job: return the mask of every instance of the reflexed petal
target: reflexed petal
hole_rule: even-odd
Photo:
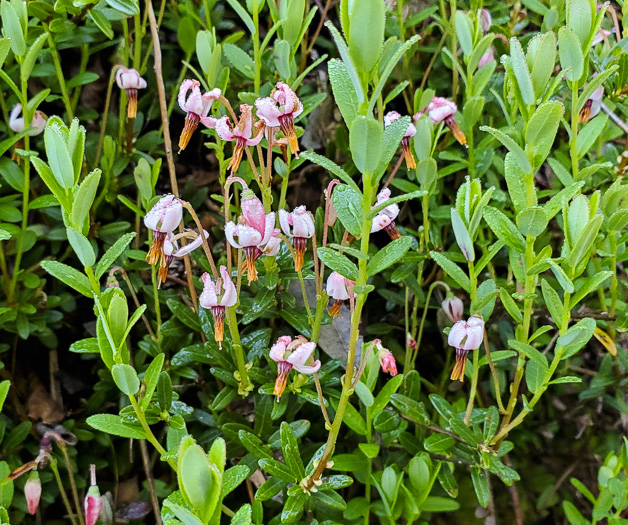
[[[218,301],[216,291],[216,286],[210,275],[207,273],[202,274],[202,279],[204,283],[204,287],[203,291],[200,296],[199,301],[200,304],[203,308],[210,309],[210,308],[218,305]]]
[[[292,214],[288,212],[281,208],[278,213],[279,213],[279,222],[282,230],[288,237],[292,237],[291,229],[292,219]]]
[[[205,239],[209,237],[208,231],[203,230],[203,236],[198,235],[192,242],[190,242],[178,250],[173,254],[176,257],[180,258],[190,253],[202,245],[204,236]]]
[[[314,235],[315,227],[312,217],[305,207],[306,206],[299,206],[292,212],[293,232],[294,237],[306,238],[310,238]]]
[[[187,113],[189,111],[187,107],[186,99],[186,95],[189,90],[198,85],[198,81],[193,80],[189,79],[185,79],[181,84],[178,96],[178,103],[180,107],[183,111]]]
[[[262,242],[262,235],[256,229],[246,225],[241,224],[237,226],[238,239],[238,243],[244,248],[249,247],[255,247],[265,243]]]
[[[256,245],[264,245],[268,243],[272,236],[275,228],[275,212],[271,212],[266,215],[264,236]]]
[[[312,374],[316,372],[320,369],[321,365],[321,363],[318,359],[314,362],[314,366],[302,365],[293,365],[294,369],[301,373],[306,374]]]
[[[467,335],[467,325],[465,321],[462,320],[455,323],[451,329],[448,335],[448,344],[453,347],[457,348],[461,348],[461,344]]]
[[[385,213],[381,212],[373,218],[371,229],[371,234],[382,230],[388,226],[393,222],[391,218],[387,215]]]
[[[343,301],[349,299],[349,294],[347,289],[347,285],[345,277],[334,271],[330,275],[328,278],[326,288],[327,295],[337,300]]]
[[[202,116],[201,115],[200,120],[207,128],[211,129],[215,129],[218,120],[213,117],[209,116]]]
[[[220,302],[221,306],[230,307],[234,306],[237,302],[237,291],[235,286],[225,266],[223,264],[220,268],[220,272],[223,280],[223,286],[224,292]]]
[[[290,355],[286,360],[294,366],[297,370],[305,364],[314,351],[316,347],[316,343],[312,342],[307,342],[299,345]]]
[[[260,98],[256,100],[255,104],[257,111],[256,113],[258,118],[264,121],[267,126],[272,127],[280,127],[279,117],[283,114],[280,112],[274,99],[270,97],[266,97],[264,98]]]
[[[236,138],[232,130],[232,126],[228,116],[224,116],[217,120],[215,125],[215,129],[220,138],[225,141],[232,141]]]
[[[233,222],[230,222],[225,225],[225,235],[229,243],[234,247],[241,250],[242,246],[239,243],[235,241],[234,236],[238,235],[238,231],[239,227]]]

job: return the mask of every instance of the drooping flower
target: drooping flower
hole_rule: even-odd
[[[460,128],[455,118],[455,115],[457,111],[457,105],[453,102],[442,97],[433,97],[431,101],[426,108],[415,115],[415,120],[427,112],[430,119],[435,124],[440,124],[442,121],[452,132],[457,141],[463,146],[468,147],[466,137]]]
[[[480,27],[484,34],[488,33],[492,25],[492,17],[490,12],[486,9],[482,8],[479,12],[479,19]]]
[[[266,245],[261,248],[263,254],[270,257],[276,256],[279,251],[281,243],[281,238],[279,237],[280,231],[278,228],[275,228],[272,234],[270,239]]]
[[[214,320],[214,331],[215,339],[220,345],[224,338],[224,328],[225,312],[226,308],[234,306],[237,302],[237,293],[236,288],[225,266],[223,264],[220,268],[221,278],[214,282],[208,273],[205,273],[201,276],[204,283],[204,288],[199,300],[200,305],[204,308],[210,309]]]
[[[239,223],[230,222],[225,225],[225,234],[228,241],[233,247],[245,250],[247,273],[249,282],[257,280],[257,273],[254,262],[264,253],[264,249],[274,236],[275,212],[266,214],[262,203],[250,189],[246,188],[242,193],[242,214],[239,218]]]
[[[287,236],[292,238],[295,251],[295,271],[299,272],[302,269],[304,257],[307,245],[307,239],[312,237],[315,232],[315,225],[311,213],[307,211],[304,205],[296,207],[291,214],[281,208],[279,211],[279,221],[282,229]]]
[[[456,363],[451,375],[451,380],[458,380],[463,381],[467,355],[470,350],[478,350],[482,343],[484,332],[484,321],[479,317],[474,316],[465,321],[461,320],[455,323],[451,329],[448,336],[448,344],[456,349]]]
[[[443,310],[452,322],[456,323],[462,319],[464,306],[463,301],[459,298],[449,294],[441,304]]]
[[[186,230],[186,233],[175,235],[171,233],[166,236],[163,247],[164,255],[161,259],[158,273],[159,285],[166,281],[169,267],[175,258],[181,258],[190,253],[202,245],[204,238],[191,230]],[[192,238],[193,240],[184,246],[179,248],[177,241],[183,236],[187,239]],[[205,239],[209,237],[208,231],[203,230],[203,235]]]
[[[411,150],[410,140],[416,133],[416,128],[414,124],[410,123],[401,142],[403,154],[405,158],[407,169],[416,169],[416,162],[413,154]],[[400,119],[401,115],[395,111],[389,111],[384,117],[384,123],[386,127],[390,126],[394,122]]]
[[[179,199],[171,194],[162,197],[146,215],[144,219],[144,223],[146,227],[153,231],[153,239],[152,244],[148,253],[146,259],[150,264],[155,264],[160,261],[165,257],[164,248],[164,244],[167,236],[173,232],[179,225],[182,219],[182,205]]]
[[[20,103],[16,104],[11,112],[9,119],[9,127],[16,133],[21,133],[26,129],[22,112],[22,107]],[[28,133],[29,136],[36,136],[42,133],[46,126],[47,120],[45,114],[38,109],[33,116]]]
[[[85,521],[86,525],[95,525],[100,515],[103,505],[99,489],[96,483],[95,465],[90,465],[91,473],[91,484],[84,501]]]
[[[35,515],[39,504],[42,491],[41,483],[39,475],[37,471],[32,471],[29,475],[24,488],[24,493],[27,503],[28,510],[31,515]]]
[[[227,168],[231,170],[231,174],[237,172],[245,148],[259,144],[263,137],[263,132],[261,129],[253,138],[253,123],[252,106],[245,104],[240,104],[240,117],[236,126],[234,127],[228,116],[224,116],[216,122],[216,132],[222,140],[236,142],[233,152],[232,158]]]
[[[355,282],[343,276],[334,270],[328,278],[326,288],[327,295],[335,300],[335,301],[328,313],[333,317],[336,317],[340,312],[341,307],[344,301],[350,298],[350,294],[355,284]]]
[[[401,236],[396,227],[395,222],[394,222],[400,211],[399,207],[395,202],[383,208],[372,220],[371,234],[382,230],[386,231],[392,240],[399,239]],[[376,203],[374,207],[381,205],[390,199],[391,191],[387,188],[383,188],[378,194]]]
[[[198,126],[199,121],[209,128],[214,130],[217,122],[215,118],[208,116],[210,110],[214,101],[219,98],[222,94],[221,90],[217,88],[203,94],[200,91],[200,83],[196,80],[186,79],[181,84],[178,96],[178,102],[181,109],[186,112],[185,125],[179,140],[179,152],[185,149],[189,142],[191,136]],[[186,98],[187,93],[191,89],[191,94]]]
[[[128,99],[127,116],[130,120],[136,118],[137,112],[137,103],[138,95],[137,90],[147,88],[147,83],[140,75],[138,71],[134,69],[129,69],[123,66],[120,66],[116,73],[116,83],[120,89],[125,89]]]
[[[281,336],[273,346],[270,351],[270,358],[278,363],[278,372],[273,393],[279,400],[285,389],[289,373],[293,368],[297,371],[304,374],[312,374],[320,370],[321,362],[317,359],[312,366],[306,364],[316,347],[316,343],[307,341],[304,337],[299,336],[293,340],[288,336]]]
[[[478,69],[480,69],[487,64],[495,60],[494,57],[494,52],[492,47],[485,52],[478,63]]]
[[[592,41],[591,46],[592,47],[593,47],[607,39],[613,32],[613,31],[602,29],[600,29]]]
[[[303,105],[292,89],[286,84],[279,81],[270,97],[262,98],[258,99],[255,103],[257,110],[257,116],[265,122],[266,126],[273,128],[280,128],[288,140],[292,153],[298,156],[299,146],[294,125],[294,121],[303,111]]]
[[[599,86],[591,95],[589,99],[585,103],[580,112],[579,117],[579,123],[585,123],[594,117],[600,112],[601,108],[601,101],[604,95],[604,86]]]
[[[380,339],[375,339],[373,342],[377,350],[378,356],[383,373],[390,373],[390,375],[394,377],[398,374],[396,363],[394,356],[388,349],[384,348]]]

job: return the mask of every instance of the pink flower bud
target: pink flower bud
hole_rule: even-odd
[[[36,471],[32,471],[29,475],[26,483],[24,487],[24,492],[27,503],[29,513],[33,515],[36,513],[40,500],[42,490],[39,475]]]
[[[91,484],[84,501],[84,505],[85,521],[86,525],[95,525],[101,513],[103,505],[102,500],[98,486],[96,484],[96,480],[95,465],[90,465],[91,475]]]
[[[396,363],[394,356],[389,350],[383,347],[380,340],[378,339],[373,341],[378,351],[378,356],[383,373],[390,373],[390,375],[394,377],[398,374]]]
[[[464,306],[462,301],[460,298],[453,296],[448,296],[442,303],[442,307],[444,311],[452,322],[456,323],[462,319]]]

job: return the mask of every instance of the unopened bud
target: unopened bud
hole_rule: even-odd
[[[444,311],[452,322],[452,323],[456,323],[462,319],[464,306],[463,301],[459,298],[452,295],[447,297],[442,303],[441,305]]]
[[[84,501],[85,521],[86,525],[95,525],[97,522],[102,510],[103,504],[99,489],[96,483],[95,465],[90,465],[91,475],[91,484]]]
[[[42,489],[39,475],[37,471],[32,471],[29,475],[26,483],[24,487],[24,492],[27,503],[29,513],[33,515],[36,513],[40,500]]]

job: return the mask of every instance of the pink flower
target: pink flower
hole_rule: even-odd
[[[492,17],[490,12],[486,9],[480,9],[479,20],[481,28],[484,34],[488,33],[492,25]]]
[[[186,232],[181,234],[175,235],[172,233],[167,234],[163,244],[164,257],[162,257],[158,273],[159,281],[159,285],[166,281],[169,267],[175,258],[182,258],[202,245],[204,236],[205,240],[210,236],[207,231],[203,230],[203,236],[199,235],[191,230],[186,230]],[[182,237],[193,238],[192,242],[189,242],[184,246],[179,249],[177,240]]]
[[[179,140],[179,152],[185,148],[189,142],[192,134],[198,126],[199,120],[207,127],[211,129],[215,128],[217,122],[215,118],[208,116],[210,110],[214,101],[222,95],[221,90],[217,88],[203,94],[200,91],[200,83],[196,80],[186,79],[181,84],[178,96],[178,102],[180,107],[186,114],[185,125]],[[192,90],[191,94],[186,98],[187,94],[190,89]]]
[[[591,47],[593,47],[607,39],[613,32],[609,30],[601,29],[600,29],[594,38],[591,44]]]
[[[20,133],[26,130],[24,120],[22,113],[22,107],[19,103],[14,106],[9,118],[9,127],[16,133]],[[42,133],[46,126],[47,121],[44,113],[40,111],[36,111],[32,119],[28,133],[29,136],[36,136]]]
[[[278,235],[280,234],[280,230],[277,228],[275,228],[270,239],[266,245],[262,249],[263,254],[271,257],[276,256],[279,251],[281,243],[281,239]]]
[[[410,140],[416,133],[416,128],[414,124],[410,123],[401,142],[403,154],[405,158],[407,169],[416,169],[416,162],[410,146]],[[389,111],[384,117],[385,128],[389,126],[393,123],[401,118],[401,115],[395,111]]]
[[[237,302],[237,293],[236,288],[225,266],[223,264],[220,268],[221,279],[217,279],[215,283],[207,272],[201,276],[204,283],[204,289],[200,296],[199,303],[203,308],[211,310],[214,321],[214,328],[215,340],[220,344],[224,338],[224,327],[225,311],[227,307],[233,307]]]
[[[269,355],[271,359],[278,363],[278,375],[275,383],[274,394],[279,400],[285,389],[289,372],[294,368],[297,371],[304,374],[312,374],[316,372],[320,369],[321,364],[319,360],[314,361],[313,365],[307,365],[305,364],[310,358],[316,347],[316,343],[307,341],[304,337],[299,336],[293,340],[288,336],[281,336],[272,347]]]
[[[245,104],[240,104],[240,117],[237,125],[234,127],[228,116],[224,116],[216,122],[216,132],[222,140],[229,141],[236,141],[232,158],[227,169],[231,169],[231,174],[237,172],[245,147],[251,146],[255,146],[260,143],[263,137],[263,132],[260,130],[254,138],[252,135],[253,125],[252,106]]]
[[[494,52],[492,48],[488,48],[490,49],[483,55],[478,64],[478,69],[480,69],[487,64],[493,61],[494,61]]]
[[[140,75],[138,71],[134,69],[129,69],[123,66],[120,66],[116,73],[116,83],[120,89],[125,89],[128,99],[127,116],[129,119],[136,118],[137,110],[137,99],[138,95],[137,90],[147,88],[147,83]]]
[[[387,232],[392,240],[397,239],[401,237],[397,229],[394,221],[400,212],[399,206],[395,203],[394,203],[387,206],[383,209],[374,217],[372,222],[371,233],[374,233],[383,230]],[[378,194],[376,203],[373,207],[379,206],[389,200],[391,194],[390,189],[384,187]]]
[[[39,475],[36,471],[32,471],[29,475],[24,488],[24,493],[27,503],[28,511],[32,516],[36,513],[40,500],[42,489]]]
[[[299,148],[298,142],[294,125],[294,119],[300,115],[303,111],[303,106],[299,99],[292,89],[286,84],[282,82],[278,82],[271,96],[258,99],[255,103],[258,118],[264,121],[267,127],[274,128],[279,127],[287,138],[293,154],[298,154]]]
[[[350,298],[350,294],[356,282],[346,278],[334,270],[328,278],[326,288],[327,295],[335,300],[329,313],[332,317],[336,317],[339,313],[343,302]]]
[[[439,124],[443,122],[447,125],[452,132],[454,136],[461,145],[466,146],[467,144],[466,137],[460,128],[455,118],[455,114],[457,111],[457,105],[453,102],[442,97],[433,97],[431,101],[425,109],[415,115],[415,118],[418,118],[427,112],[430,119],[434,124]]]
[[[311,213],[308,212],[305,206],[299,206],[290,213],[282,209],[279,210],[279,221],[282,229],[286,235],[293,238],[293,243],[295,251],[295,271],[300,272],[302,269],[304,256],[307,245],[307,239],[312,237],[315,232],[315,225]]]
[[[600,112],[601,108],[601,101],[604,95],[604,86],[599,86],[592,94],[588,100],[585,103],[579,114],[579,119],[580,123],[585,123],[594,117]]]
[[[242,214],[237,225],[233,221],[225,224],[225,234],[229,243],[236,248],[244,250],[246,257],[246,263],[249,282],[257,280],[257,272],[255,266],[255,260],[264,253],[264,248],[271,240],[275,233],[275,213],[271,212],[265,215],[263,205],[251,190],[247,188],[242,193]]]
[[[396,363],[394,356],[390,351],[382,346],[381,340],[375,339],[373,343],[377,349],[379,361],[383,372],[386,373],[390,373],[390,375],[394,377],[398,374]]]
[[[447,296],[441,305],[444,311],[452,322],[455,323],[461,321],[463,314],[463,310],[464,306],[463,302],[460,298],[453,296]]]
[[[91,484],[84,501],[85,521],[86,525],[95,525],[100,515],[103,505],[98,486],[96,484],[95,465],[90,465],[91,473]]]
[[[465,321],[461,320],[455,323],[451,329],[448,336],[448,344],[456,349],[456,363],[451,375],[451,380],[458,380],[463,381],[467,355],[470,350],[477,350],[482,345],[484,334],[484,321],[479,317],[474,316]]]
[[[151,264],[155,264],[165,258],[164,247],[165,238],[174,231],[180,225],[182,218],[182,205],[179,199],[170,193],[162,197],[146,215],[144,219],[144,223],[147,228],[153,231],[153,241],[150,249],[147,255],[146,260]]]

